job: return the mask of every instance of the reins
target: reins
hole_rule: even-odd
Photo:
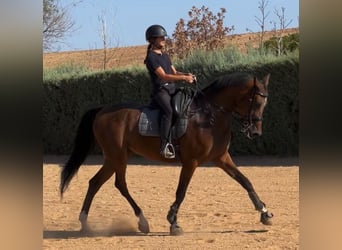
[[[195,81],[196,91],[194,97],[197,97],[199,95],[203,96],[205,100],[209,103],[210,106],[214,107],[217,111],[225,113],[231,112],[222,106],[220,105],[219,105],[211,100],[208,99],[204,93],[199,87],[198,85],[197,78]]]
[[[268,98],[268,95],[263,93],[259,91],[257,91],[256,82],[256,78],[254,75],[254,84],[252,90],[252,95],[250,99],[251,101],[247,115],[242,115],[236,111],[232,111],[228,110],[224,107],[207,98],[203,91],[199,88],[197,81],[195,82],[196,90],[194,97],[199,96],[197,95],[202,95],[209,104],[210,106],[214,107],[216,111],[224,113],[232,113],[233,118],[242,126],[241,132],[246,132],[253,125],[253,121],[254,122],[262,121],[264,119],[262,117],[258,117],[252,116],[252,111],[255,101],[256,94],[264,98]]]

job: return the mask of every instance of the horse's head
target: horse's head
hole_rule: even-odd
[[[234,112],[235,117],[238,119],[242,126],[241,131],[245,133],[248,138],[251,139],[262,135],[262,118],[264,109],[267,103],[268,91],[268,87],[270,74],[268,74],[260,81],[255,78],[248,81],[247,86],[248,90],[243,92],[245,93],[237,100],[236,105]]]

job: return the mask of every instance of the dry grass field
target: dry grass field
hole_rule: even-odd
[[[99,49],[95,50],[87,50],[63,52],[49,53],[43,53],[43,68],[46,69],[55,67],[60,65],[67,64],[81,65],[91,69],[103,69],[103,63],[104,53],[103,49]],[[140,65],[142,64],[146,54],[146,45],[140,45],[142,46],[121,47],[108,49],[107,54],[108,61],[107,68],[122,67],[133,65]],[[259,34],[257,33],[247,33],[245,34],[231,35],[227,37],[227,45],[236,46],[240,51],[245,52],[248,47],[257,47]],[[299,31],[298,27],[285,30],[284,35],[295,33]],[[275,34],[270,31],[265,33],[265,41],[271,37]]]

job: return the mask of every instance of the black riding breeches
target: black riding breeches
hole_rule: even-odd
[[[173,112],[171,104],[171,97],[169,93],[165,89],[161,89],[159,92],[154,95],[154,98],[157,103],[161,109],[163,114],[162,113],[161,122],[161,128],[160,126],[161,132],[161,139],[166,141],[169,136],[172,120],[172,114]]]

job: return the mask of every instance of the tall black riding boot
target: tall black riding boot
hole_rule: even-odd
[[[169,141],[169,138],[171,126],[171,121],[167,119],[164,117],[162,117],[160,127],[161,146],[160,151],[161,155],[165,158],[166,158],[170,159],[175,158],[175,154],[173,146]]]

